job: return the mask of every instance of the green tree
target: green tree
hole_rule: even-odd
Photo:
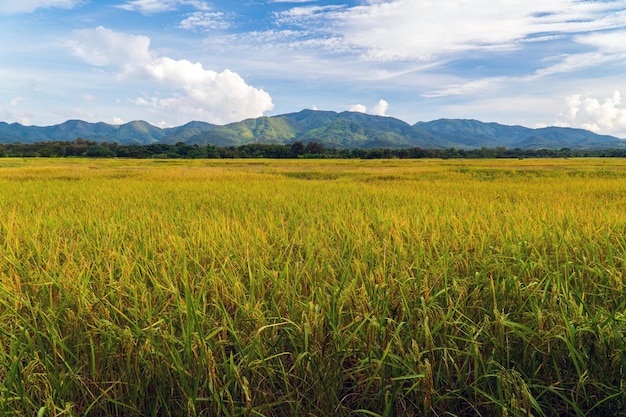
[[[305,146],[301,141],[297,141],[292,144],[290,148],[292,158],[293,157],[297,157],[305,153]]]
[[[309,154],[323,154],[325,150],[323,144],[322,144],[318,142],[312,141],[307,143],[304,153]]]

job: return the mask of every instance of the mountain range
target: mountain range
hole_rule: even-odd
[[[411,125],[396,118],[370,115],[364,113],[303,110],[296,113],[250,119],[225,125],[217,125],[196,121],[177,127],[163,129],[140,120],[118,125],[71,120],[58,125],[42,127],[0,122],[0,143],[30,143],[52,141],[72,141],[78,138],[100,142],[115,142],[122,145],[174,144],[180,142],[193,145],[238,146],[252,143],[275,144],[290,144],[297,141],[322,143],[326,148],[409,148],[440,149],[455,148],[460,149],[493,148],[498,147],[526,149],[593,149],[626,148],[626,140],[581,129],[550,127],[535,129],[462,119],[443,119]]]

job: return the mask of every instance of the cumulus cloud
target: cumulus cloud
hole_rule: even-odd
[[[185,60],[174,60],[170,58],[164,57],[156,59],[145,67],[147,73],[154,79],[164,85],[169,86],[182,92],[165,98],[154,97],[147,103],[144,98],[144,104],[165,113],[178,112],[194,119],[201,119],[210,121],[214,123],[226,123],[252,117],[257,117],[274,108],[269,94],[262,90],[250,86],[237,74],[229,70],[225,70],[220,73],[204,69],[202,65]]]
[[[373,115],[383,116],[387,116],[386,112],[388,111],[389,105],[387,101],[381,99],[374,107],[372,110]]]
[[[267,92],[249,85],[237,74],[229,70],[217,72],[204,68],[202,64],[160,56],[150,50],[150,38],[120,33],[100,27],[93,30],[84,30],[76,33],[78,40],[71,43],[75,55],[95,66],[114,68],[120,80],[150,80],[164,89],[158,93],[151,93],[131,100],[134,104],[150,108],[155,117],[175,123],[187,122],[191,119],[208,121],[214,123],[226,123],[262,115],[273,108],[272,99]]]
[[[126,10],[138,12],[144,14],[151,14],[177,10],[181,7],[191,7],[202,11],[206,11],[210,10],[210,7],[206,1],[196,0],[132,0],[116,7]]]
[[[365,113],[367,112],[367,108],[365,105],[359,104],[354,104],[349,107],[349,111],[354,112]]]
[[[349,107],[349,111],[363,113],[367,113],[379,116],[387,116],[386,112],[388,111],[389,105],[387,101],[381,99],[368,113],[368,108],[362,104],[354,104]]]
[[[84,0],[22,0],[18,1],[14,0],[5,0],[0,2],[0,13],[4,14],[23,13],[29,13],[41,8],[62,8],[69,9],[81,4]]]
[[[575,94],[567,97],[566,101],[568,109],[567,114],[567,125],[584,128],[598,133],[626,135],[626,108],[622,106],[622,99],[619,91],[615,91],[611,97],[600,100],[589,95],[585,95]]]

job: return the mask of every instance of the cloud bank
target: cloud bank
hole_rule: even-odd
[[[575,34],[623,27],[626,20],[626,2],[622,0],[611,0],[599,2],[586,2],[575,0],[531,0],[523,2],[510,1],[495,3],[489,0],[450,1],[444,2],[404,0],[376,1],[366,5],[340,9],[309,6],[295,7],[281,14],[279,21],[309,25],[314,18],[320,23],[331,21],[322,26],[343,37],[344,41],[356,50],[360,50],[364,58],[377,61],[412,60],[437,60],[453,54],[469,51],[512,50],[520,48],[523,44],[564,34]]]
[[[116,70],[118,81],[147,79],[163,89],[157,93],[146,93],[131,100],[134,104],[151,109],[154,116],[171,124],[185,123],[191,120],[204,120],[212,123],[221,124],[261,116],[267,111],[273,109],[272,99],[267,92],[249,85],[236,73],[227,69],[221,72],[206,69],[199,63],[193,63],[187,60],[177,60],[159,55],[150,49],[150,38],[117,32],[101,27],[91,30],[82,30],[75,33],[77,39],[70,43],[75,55],[92,65],[99,67],[110,67]]]
[[[626,139],[626,107],[622,107],[622,100],[620,91],[615,91],[612,96],[601,100],[589,95],[583,95],[577,94],[569,96],[566,100],[568,108],[568,120],[565,124],[582,128],[593,131],[597,133],[622,135],[620,136]]]

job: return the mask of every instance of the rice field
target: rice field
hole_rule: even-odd
[[[0,416],[626,416],[626,159],[532,160],[377,160],[371,161],[143,160],[0,159]]]

